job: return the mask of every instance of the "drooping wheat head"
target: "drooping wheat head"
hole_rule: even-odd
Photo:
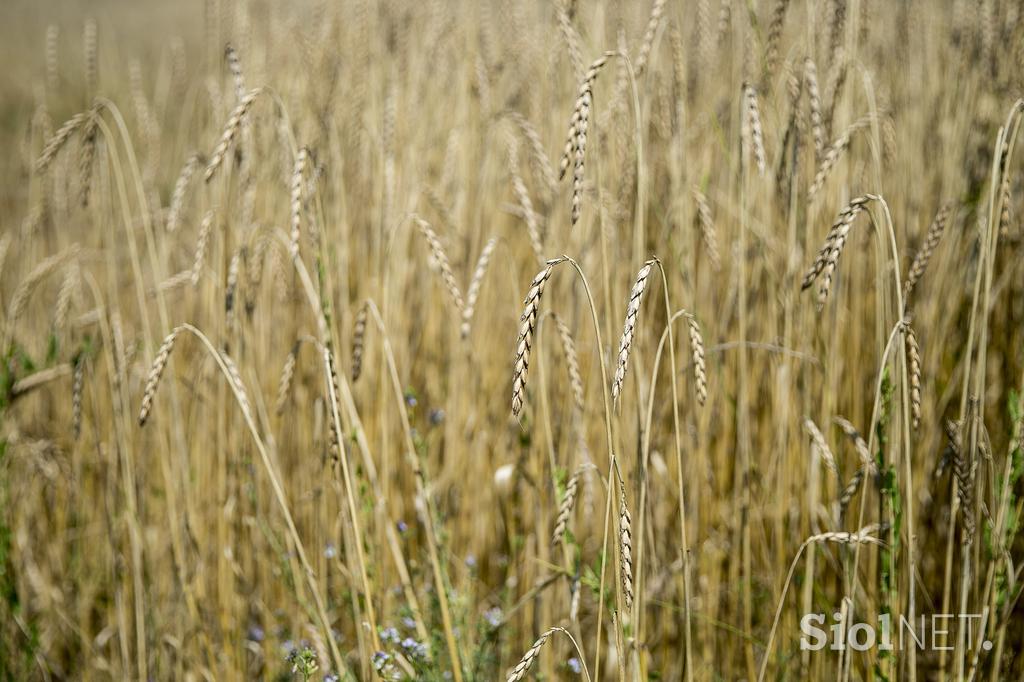
[[[924,273],[931,258],[944,232],[947,223],[952,212],[952,204],[948,203],[940,208],[933,220],[919,249],[916,253],[908,272],[907,279],[904,286],[904,304],[909,310],[909,302],[911,294]]]
[[[514,367],[512,386],[512,414],[518,418],[525,399],[525,391],[533,340],[539,315],[539,309],[544,290],[555,266],[564,261],[564,257],[548,261],[543,269],[533,278],[528,292],[524,300],[524,309],[520,319],[520,326],[516,346],[516,356]]]
[[[145,425],[151,411],[156,392],[178,336],[185,327],[178,326],[164,339],[156,355],[147,378],[143,393],[138,420],[140,426]]]
[[[617,355],[617,364],[611,388],[611,394],[613,401],[617,401],[622,389],[623,383],[626,373],[634,335],[643,295],[646,289],[651,269],[656,261],[650,258],[642,267],[638,273],[627,303],[625,321]]]
[[[857,216],[867,207],[868,203],[876,199],[875,195],[867,194],[852,200],[840,213],[827,236],[825,242],[814,263],[805,275],[802,284],[802,289],[806,289],[813,284],[816,279],[821,276],[818,298],[818,305],[819,309],[823,308],[829,293],[834,273],[853,224]]]
[[[470,284],[467,290],[466,303],[462,313],[461,337],[465,340],[469,335],[473,317],[484,279],[492,256],[497,244],[497,238],[491,238],[485,245],[478,258]]]

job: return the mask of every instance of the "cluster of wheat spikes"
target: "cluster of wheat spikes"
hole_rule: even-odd
[[[1024,242],[1020,140],[1024,118],[1024,4],[1015,0],[689,0],[495,0],[65,3],[5,3],[0,236],[0,680],[716,680],[995,680],[1024,678]],[[843,647],[889,617],[899,648]],[[801,649],[801,619],[824,613],[825,648]]]

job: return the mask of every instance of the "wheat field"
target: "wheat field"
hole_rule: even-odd
[[[481,0],[86,2],[8,0],[1,29],[0,337],[0,680],[784,680],[998,680],[1024,677],[1023,539],[1019,527],[1024,504],[1024,180],[1018,144],[1024,113],[1024,3],[1015,0]]]

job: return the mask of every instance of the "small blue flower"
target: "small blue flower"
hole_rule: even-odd
[[[330,542],[328,542],[325,547],[324,552],[324,557],[328,559],[334,559],[337,555],[337,550],[334,544]]]
[[[408,530],[408,526],[405,521],[399,520],[396,525],[397,529],[400,534],[404,534]]]
[[[501,624],[503,615],[502,610],[498,607],[492,607],[484,612],[483,616],[485,620],[491,628],[496,628]]]
[[[444,410],[439,408],[435,408],[430,411],[429,416],[429,420],[432,426],[436,426],[440,425],[444,421],[446,414]]]
[[[414,620],[407,616],[402,619],[403,626],[407,629],[411,629],[415,628],[416,624]]]
[[[466,556],[465,561],[466,566],[471,569],[477,567],[477,560],[474,554],[470,554]]]
[[[396,628],[392,627],[388,627],[381,631],[381,640],[385,642],[390,642],[396,644],[400,641],[400,636]]]
[[[417,404],[417,400],[415,396],[412,392],[408,392],[405,394],[405,398],[406,404],[410,407],[415,407]]]
[[[247,639],[254,642],[261,642],[264,640],[265,634],[262,628],[257,625],[252,625],[248,630]]]
[[[582,666],[580,661],[577,657],[573,657],[567,660],[568,666],[572,672],[576,674],[580,674],[582,670]]]
[[[375,669],[380,673],[390,661],[390,657],[386,652],[378,651],[372,655],[372,663]]]

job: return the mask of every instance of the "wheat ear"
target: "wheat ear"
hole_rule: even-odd
[[[363,304],[357,313],[353,326],[353,333],[351,355],[351,377],[353,384],[361,376],[362,368],[362,363],[365,347],[365,339],[369,313],[369,302],[367,299]]]
[[[571,210],[571,225],[575,225],[581,215],[586,146],[590,115],[593,99],[593,85],[602,68],[615,53],[608,51],[591,63],[580,84],[560,164],[560,178],[564,176],[569,164],[573,162],[573,188]]]
[[[558,315],[552,313],[559,335],[565,357],[570,384],[577,410],[582,413],[584,409],[584,395],[582,381],[574,341],[568,327]]]
[[[507,675],[506,682],[520,682],[525,679],[530,669],[539,655],[540,651],[553,634],[557,632],[562,632],[573,642],[574,647],[577,644],[568,631],[560,627],[553,627],[543,633],[526,652],[520,661]],[[587,678],[589,681],[589,673],[587,673]],[[580,659],[582,662],[582,655]]]
[[[638,79],[642,76],[646,69],[653,46],[654,40],[658,27],[663,16],[666,3],[666,0],[654,0],[645,30],[642,38],[635,65],[635,77]]]
[[[85,358],[83,352],[78,352],[73,359],[72,392],[72,434],[74,441],[78,440],[81,432],[82,418],[82,396],[84,384],[84,380]]]
[[[877,472],[877,467],[866,442],[853,424],[848,420],[841,416],[834,416],[833,421],[847,436],[853,444],[863,466],[874,476]]]
[[[307,147],[302,147],[297,151],[290,182],[290,232],[289,253],[293,259],[297,259],[299,255],[299,244],[301,233],[301,217],[303,194],[303,179],[309,156],[309,151]]]
[[[167,216],[166,228],[167,232],[174,232],[178,228],[188,186],[195,173],[204,162],[202,153],[196,152],[189,156],[175,183],[171,198]]]
[[[628,508],[625,487],[620,477],[619,484],[619,524],[621,567],[621,576],[625,609],[631,609],[634,597],[633,581],[631,515]]]
[[[838,479],[839,471],[834,456],[825,439],[822,433],[814,422],[810,417],[805,417],[803,424],[805,432],[807,433],[827,468],[835,474]]]
[[[210,182],[223,162],[227,153],[231,147],[242,125],[242,121],[256,99],[263,91],[263,87],[258,87],[251,90],[241,98],[230,115],[216,147],[205,170],[204,177],[205,182]]]
[[[438,265],[443,280],[455,308],[461,312],[464,308],[464,302],[462,294],[457,284],[446,253],[437,234],[426,220],[414,214],[413,218],[428,244],[433,258]]]
[[[909,306],[908,302],[911,294],[924,272],[943,234],[952,211],[952,204],[944,204],[937,213],[926,234],[924,241],[915,256],[909,269],[907,278],[904,288],[904,296],[905,305]]]
[[[523,214],[530,243],[538,262],[544,262],[543,247],[536,213],[527,188],[519,172],[518,155],[517,145],[514,138],[510,138],[508,146],[508,167],[514,194]]]
[[[869,126],[872,119],[870,115],[856,121],[847,128],[840,137],[835,140],[823,154],[814,178],[808,189],[808,197],[813,198],[820,191],[831,172],[851,143],[854,133]]]
[[[814,263],[805,275],[802,284],[803,289],[809,288],[820,275],[822,279],[819,289],[818,302],[819,310],[823,307],[829,293],[831,286],[833,275],[852,226],[856,218],[866,207],[870,201],[877,199],[876,195],[867,194],[851,201],[840,213],[827,236],[825,242]]]
[[[276,414],[281,415],[286,407],[297,364],[298,353],[301,346],[301,340],[297,340],[293,345],[289,353],[283,366],[279,381],[275,407]]]
[[[566,258],[562,257],[548,261],[543,269],[533,278],[528,292],[524,300],[524,309],[520,319],[520,326],[516,346],[516,357],[514,365],[512,388],[512,412],[514,416],[518,417],[524,403],[525,391],[533,340],[539,315],[540,304],[546,284],[552,273],[554,267]]]
[[[565,492],[560,503],[555,525],[552,535],[552,545],[557,546],[562,542],[577,498],[581,476],[588,470],[595,467],[589,463],[583,463],[572,475],[567,482]]]
[[[821,160],[824,150],[825,138],[822,119],[822,107],[816,67],[814,62],[810,57],[806,57],[804,63],[804,81],[807,87],[811,126],[815,149],[815,159]]]
[[[625,322],[617,356],[617,365],[611,388],[611,394],[613,401],[617,401],[622,388],[627,369],[642,298],[647,286],[650,270],[656,261],[650,258],[642,267],[638,273],[627,303]]]
[[[154,398],[162,376],[174,347],[176,339],[184,327],[178,326],[164,339],[157,353],[148,375],[144,390],[138,419],[140,426],[144,426],[151,411]]]
[[[706,403],[708,392],[704,343],[700,328],[695,316],[686,315],[690,341],[691,353],[694,366],[695,391],[698,403],[702,406]]]
[[[840,493],[839,502],[839,518],[844,519],[849,505],[859,489],[865,477],[866,467],[862,466],[857,468],[850,480]]]
[[[693,194],[696,205],[696,222],[699,228],[709,262],[714,270],[718,271],[721,266],[720,254],[718,246],[715,226],[709,204],[705,196],[698,188],[694,187]]]
[[[469,336],[472,321],[484,278],[486,274],[490,261],[497,244],[497,238],[491,238],[485,245],[478,258],[470,284],[467,291],[465,307],[462,312],[461,338],[465,339]]]
[[[904,323],[903,328],[905,337],[910,389],[912,424],[913,429],[917,430],[920,424],[922,411],[921,398],[921,382],[922,374],[920,349],[916,335],[908,318]]]
[[[510,111],[506,115],[516,124],[527,143],[531,153],[531,160],[544,185],[546,192],[550,192],[557,184],[557,179],[550,161],[546,153],[538,131],[523,115],[515,111]]]
[[[197,284],[201,275],[205,260],[205,255],[211,234],[214,221],[216,214],[216,208],[207,211],[202,219],[198,236],[196,246],[191,273],[191,281],[193,285]]]
[[[36,161],[35,170],[40,173],[46,170],[49,165],[71,137],[76,132],[83,126],[90,115],[89,111],[78,113],[66,121],[45,144],[40,156]]]
[[[743,87],[745,116],[745,129],[750,151],[754,158],[759,175],[764,177],[766,170],[766,156],[764,146],[763,133],[756,90],[750,83],[745,83]]]
[[[80,193],[80,202],[83,207],[87,207],[91,190],[93,170],[97,151],[99,126],[96,112],[91,110],[83,127],[81,139],[81,149],[79,159]]]

